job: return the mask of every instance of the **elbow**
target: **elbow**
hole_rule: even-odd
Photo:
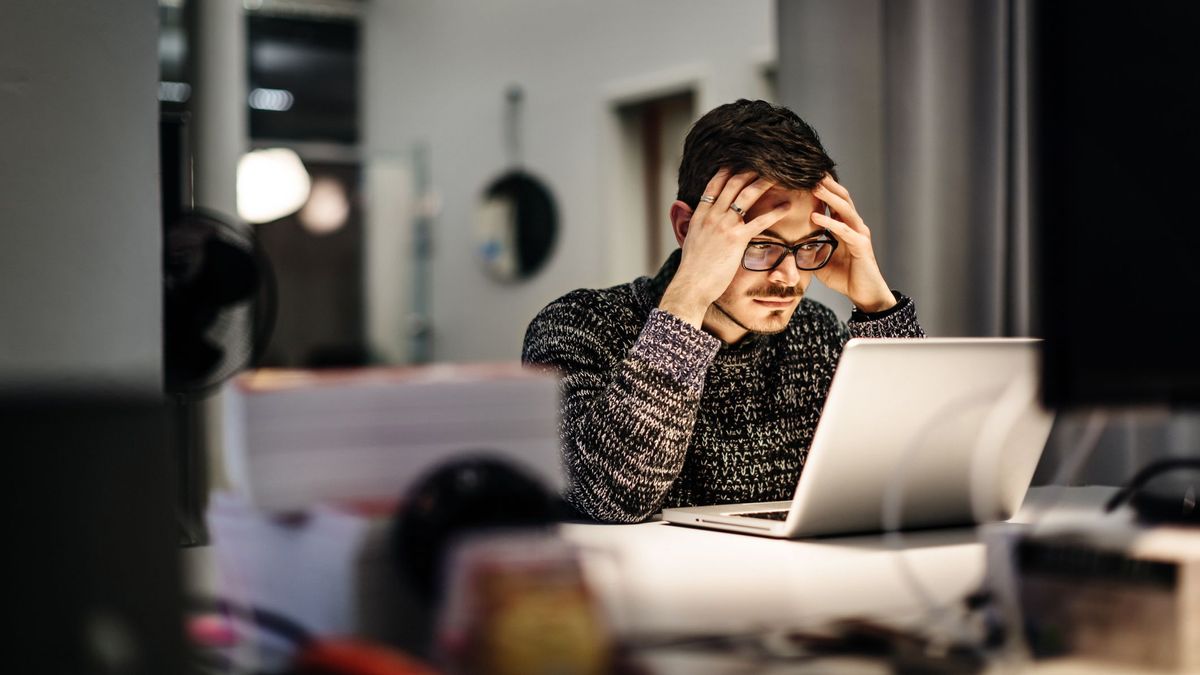
[[[577,489],[571,489],[566,495],[566,500],[576,512],[596,522],[610,524],[634,524],[647,521],[660,510],[661,498],[648,503],[636,500],[622,499],[615,495],[599,495],[594,492],[587,494]]]

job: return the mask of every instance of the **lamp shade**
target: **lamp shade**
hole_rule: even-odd
[[[298,211],[308,200],[312,182],[303,162],[295,151],[284,148],[271,148],[252,151],[246,154],[239,160],[237,174],[237,204],[239,216],[249,223],[265,223],[285,217]]]

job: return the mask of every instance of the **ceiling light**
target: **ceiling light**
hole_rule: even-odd
[[[308,199],[311,188],[311,179],[296,151],[284,148],[273,148],[252,151],[242,156],[238,163],[237,176],[237,206],[240,217],[249,223],[264,223],[280,219],[294,213],[302,207]]]
[[[343,227],[347,222],[350,211],[350,202],[343,184],[330,176],[321,176],[314,179],[308,201],[298,215],[301,225],[312,233],[320,235],[329,234]]]

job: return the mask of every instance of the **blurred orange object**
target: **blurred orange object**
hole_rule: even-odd
[[[586,584],[578,551],[564,540],[535,531],[498,531],[469,537],[459,544],[453,556],[450,588],[439,618],[438,640],[442,658],[439,663],[456,675],[601,675],[612,671],[615,646],[600,607]]]
[[[439,675],[437,671],[426,664],[397,650],[380,644],[353,638],[333,638],[317,640],[300,650],[293,662],[293,672],[297,675]]]

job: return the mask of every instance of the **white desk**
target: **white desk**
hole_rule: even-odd
[[[904,549],[896,552],[878,536],[841,538],[819,541],[788,541],[682,527],[661,522],[620,526],[567,525],[562,528],[563,537],[591,551],[605,551],[604,555],[585,555],[589,579],[602,599],[611,607],[619,630],[632,633],[736,631],[767,627],[800,627],[850,615],[867,615],[901,621],[914,618],[922,607],[921,599],[906,580],[897,557],[905,556],[920,580],[929,585],[938,603],[961,599],[981,582],[984,569],[984,549],[970,530],[941,531],[905,537]]]
[[[881,535],[787,541],[652,522],[635,525],[564,524],[561,536],[585,549],[589,583],[610,610],[617,633],[628,636],[753,632],[764,628],[812,630],[833,619],[859,617],[899,626],[928,619],[928,603],[957,603],[982,584],[986,571],[986,548],[973,529],[941,530],[904,534],[897,547]],[[761,662],[751,657],[680,650],[648,655],[641,665],[657,675],[726,675],[747,673],[888,673],[879,662],[831,659],[808,662]],[[1032,488],[1014,522],[1044,527],[1096,518],[1115,487]],[[1145,675],[1145,671],[1106,663],[1066,660],[1024,664],[1019,671],[1041,675]],[[929,596],[917,592],[901,565],[905,563]],[[1010,666],[996,664],[988,672],[1011,674]]]
[[[985,573],[985,548],[972,529],[929,531],[904,535],[900,550],[895,550],[881,535],[787,541],[652,522],[634,525],[562,524],[560,534],[583,549],[589,585],[609,610],[615,632],[623,636],[752,632],[765,628],[814,629],[831,619],[855,616],[901,625],[924,618],[926,605],[903,571],[905,561],[936,603],[957,602],[980,585]],[[418,616],[405,608],[386,549],[387,519],[366,519],[326,509],[318,511],[304,527],[281,526],[251,512],[235,512],[213,521],[216,544],[187,552],[193,592],[231,597],[249,604],[259,603],[299,620],[318,633],[344,634],[350,632],[391,641],[407,629],[410,640],[423,637],[404,622]],[[1070,488],[1047,522],[1084,513],[1092,518],[1113,488]],[[1038,514],[1045,497],[1057,496],[1056,488],[1033,489],[1015,520],[1027,522]],[[720,668],[697,670],[694,660],[681,667],[654,669],[655,673],[742,672]]]
[[[985,574],[985,548],[972,529],[938,530],[904,534],[899,549],[878,535],[792,541],[690,528],[659,522],[632,525],[565,524],[561,529],[563,537],[593,553],[585,557],[590,583],[611,612],[616,629],[623,634],[742,631],[765,627],[810,628],[832,619],[855,616],[902,624],[921,619],[928,604],[904,573],[904,562],[936,603],[955,603],[980,586]],[[1113,488],[1070,488],[1057,503],[1055,518],[1072,517],[1082,512],[1095,514]],[[1055,488],[1033,488],[1014,521],[1028,522],[1037,516],[1047,498],[1061,497]]]

